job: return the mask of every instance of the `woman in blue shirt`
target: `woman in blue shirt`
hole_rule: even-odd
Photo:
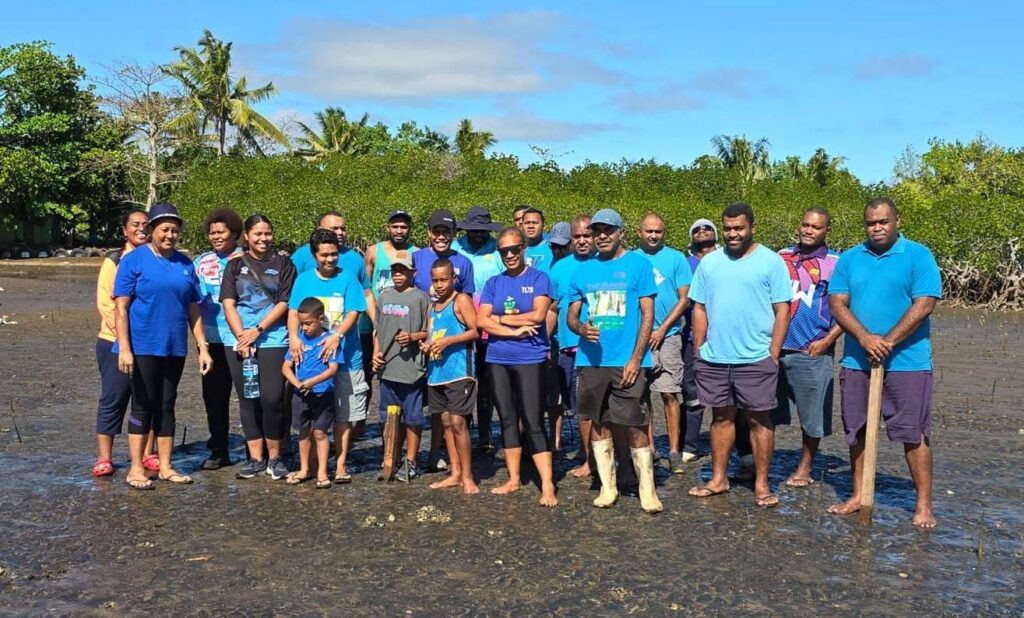
[[[236,340],[235,353],[226,355],[239,401],[240,415],[250,458],[236,476],[242,479],[252,478],[264,471],[275,481],[287,476],[289,469],[280,456],[281,442],[289,438],[290,417],[285,412],[285,381],[281,370],[288,347],[287,319],[288,303],[297,272],[291,260],[273,251],[273,231],[271,221],[258,213],[244,222],[244,234],[247,250],[242,256],[229,262],[222,284],[220,297],[224,307],[225,318]],[[258,365],[259,397],[251,399],[245,398],[242,369],[243,359],[254,356]],[[268,458],[264,460],[264,441]]]
[[[212,250],[195,257],[194,264],[199,284],[201,310],[210,353],[213,363],[212,370],[202,378],[202,393],[210,435],[207,446],[210,450],[210,455],[203,465],[204,470],[215,470],[231,464],[228,451],[229,419],[229,409],[231,390],[231,377],[227,362],[226,350],[235,345],[235,338],[226,321],[220,297],[220,291],[225,271],[230,260],[237,258],[242,252],[238,245],[242,232],[243,223],[236,211],[230,208],[218,208],[208,214],[203,225]]]
[[[198,283],[192,261],[175,249],[183,222],[174,205],[161,203],[152,206],[149,213],[150,242],[124,256],[118,267],[114,286],[118,365],[122,372],[131,375],[133,400],[129,423],[129,443],[132,465],[125,479],[132,488],[143,490],[154,489],[143,465],[143,453],[147,435],[152,430],[156,434],[160,468],[157,476],[162,480],[185,484],[193,482],[191,478],[172,469],[171,460],[175,430],[175,400],[187,353],[187,331],[191,330],[197,342],[200,373],[206,375],[212,364],[199,307]]]
[[[520,422],[541,479],[541,505],[550,507],[558,504],[553,477],[552,454],[542,418],[545,404],[546,363],[550,348],[546,324],[546,317],[551,301],[550,283],[547,274],[526,265],[525,255],[526,241],[522,231],[514,227],[504,228],[498,237],[497,249],[506,270],[488,280],[481,295],[478,311],[478,326],[490,335],[486,354],[494,402],[501,420],[505,457],[510,479],[506,483],[492,490],[494,494],[511,493],[521,488],[520,468],[522,453],[520,438]]]

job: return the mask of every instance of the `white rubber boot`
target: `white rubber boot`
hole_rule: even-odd
[[[593,502],[594,506],[600,508],[608,508],[614,505],[618,497],[616,472],[615,467],[613,439],[591,441],[591,451],[594,458],[601,483],[600,494]]]
[[[639,482],[639,494],[641,505],[644,511],[652,514],[663,511],[663,506],[657,495],[655,488],[652,451],[647,447],[631,449],[632,458]]]

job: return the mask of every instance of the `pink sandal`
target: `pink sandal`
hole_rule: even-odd
[[[114,474],[114,467],[110,459],[98,459],[94,465],[92,472],[94,477],[100,477],[109,476]]]
[[[146,456],[143,460],[143,464],[144,468],[150,471],[160,471],[160,462],[159,457],[156,453],[152,453]]]

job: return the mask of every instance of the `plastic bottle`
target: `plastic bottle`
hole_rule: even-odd
[[[260,397],[259,374],[257,359],[253,355],[243,359],[242,364],[243,390],[243,396],[247,399],[256,399]]]

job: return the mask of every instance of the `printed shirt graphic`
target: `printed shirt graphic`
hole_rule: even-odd
[[[650,254],[639,248],[633,251],[647,260],[653,265],[657,294],[655,301],[655,310],[654,329],[659,328],[680,299],[678,289],[690,285],[692,278],[692,272],[684,254],[672,248],[664,246],[656,254]],[[666,332],[666,336],[672,336],[680,332],[681,324],[681,319],[670,326]]]
[[[402,346],[394,341],[399,331],[410,333],[425,331],[426,312],[429,306],[429,299],[424,292],[412,286],[401,292],[392,287],[384,290],[377,302],[377,325],[376,334],[385,365],[379,376],[380,379],[406,384],[413,384],[423,377],[425,370],[425,362],[417,342]]]
[[[928,247],[901,236],[886,253],[879,256],[874,254],[864,242],[842,253],[835,268],[830,286],[830,294],[849,294],[849,307],[854,316],[868,332],[884,336],[894,327],[916,298],[925,297],[941,298],[941,275],[934,257]],[[933,369],[930,338],[930,318],[926,318],[909,337],[896,346],[884,362],[887,371],[925,371]],[[864,350],[854,337],[845,336],[843,367],[862,370],[870,369]]]
[[[199,283],[200,301],[199,303],[204,323],[204,331],[208,341],[212,343],[221,343],[231,347],[236,343],[236,339],[227,323],[220,298],[220,291],[223,279],[228,263],[232,256],[236,256],[242,254],[242,249],[237,247],[231,254],[222,254],[212,251],[206,252],[196,257],[194,264]]]
[[[342,364],[342,358],[343,353],[340,346],[326,363],[321,358],[319,351],[321,344],[330,335],[326,330],[313,339],[309,338],[299,329],[298,336],[302,344],[303,360],[294,367],[295,376],[301,381],[316,377],[325,371],[330,364]],[[328,379],[315,384],[311,391],[317,394],[334,391],[334,379]],[[285,354],[285,361],[293,361],[290,349]]]
[[[554,301],[558,303],[558,318],[556,338],[560,349],[577,348],[579,336],[569,329],[567,322],[568,309],[571,302],[569,296],[571,279],[579,266],[594,258],[587,258],[581,259],[574,254],[560,260],[555,264],[550,273],[551,287],[551,295]]]
[[[724,249],[717,250],[703,257],[693,278],[689,294],[691,300],[704,305],[708,321],[707,339],[699,350],[699,358],[709,362],[728,364],[742,364],[758,362],[770,356],[771,335],[775,318],[773,303],[789,303],[792,299],[792,289],[787,269],[781,257],[773,251],[759,244],[751,253],[740,258],[734,258]]]
[[[590,320],[601,329],[599,341],[595,343],[579,338],[576,366],[624,367],[631,358],[640,327],[640,298],[645,297],[655,297],[656,291],[653,269],[647,260],[631,252],[627,252],[611,260],[593,259],[573,273],[567,302],[583,301],[579,320],[584,323]],[[648,348],[643,354],[642,367],[651,367],[651,356]]]
[[[539,296],[551,296],[549,277],[542,271],[528,267],[515,278],[505,272],[488,280],[481,295],[480,305],[491,305],[493,315],[497,316],[527,313],[533,310],[534,299]],[[490,336],[486,357],[487,362],[505,365],[530,364],[546,361],[550,348],[545,322],[541,322],[537,334],[524,339],[494,336]]]
[[[267,260],[259,260],[250,255],[237,258],[229,262],[221,285],[221,302],[229,298],[236,300],[236,308],[244,328],[252,328],[261,322],[273,308],[276,303],[289,301],[295,278],[295,269],[288,258],[273,253]],[[267,328],[255,341],[255,347],[286,347],[288,343],[287,322],[286,318],[282,318]]]
[[[302,301],[308,297],[316,297],[324,304],[329,330],[333,330],[348,311],[366,312],[366,301],[363,288],[352,275],[344,271],[329,279],[323,279],[315,269],[299,275],[294,284],[289,302],[289,309],[297,310]],[[362,368],[362,353],[357,326],[353,328],[345,334],[342,345],[343,351],[339,362],[348,372]]]
[[[839,258],[839,254],[823,245],[810,254],[804,254],[797,246],[780,250],[779,254],[785,263],[792,283],[791,320],[783,348],[787,350],[806,350],[809,344],[825,337],[834,324],[828,304],[828,290],[832,275]]]

